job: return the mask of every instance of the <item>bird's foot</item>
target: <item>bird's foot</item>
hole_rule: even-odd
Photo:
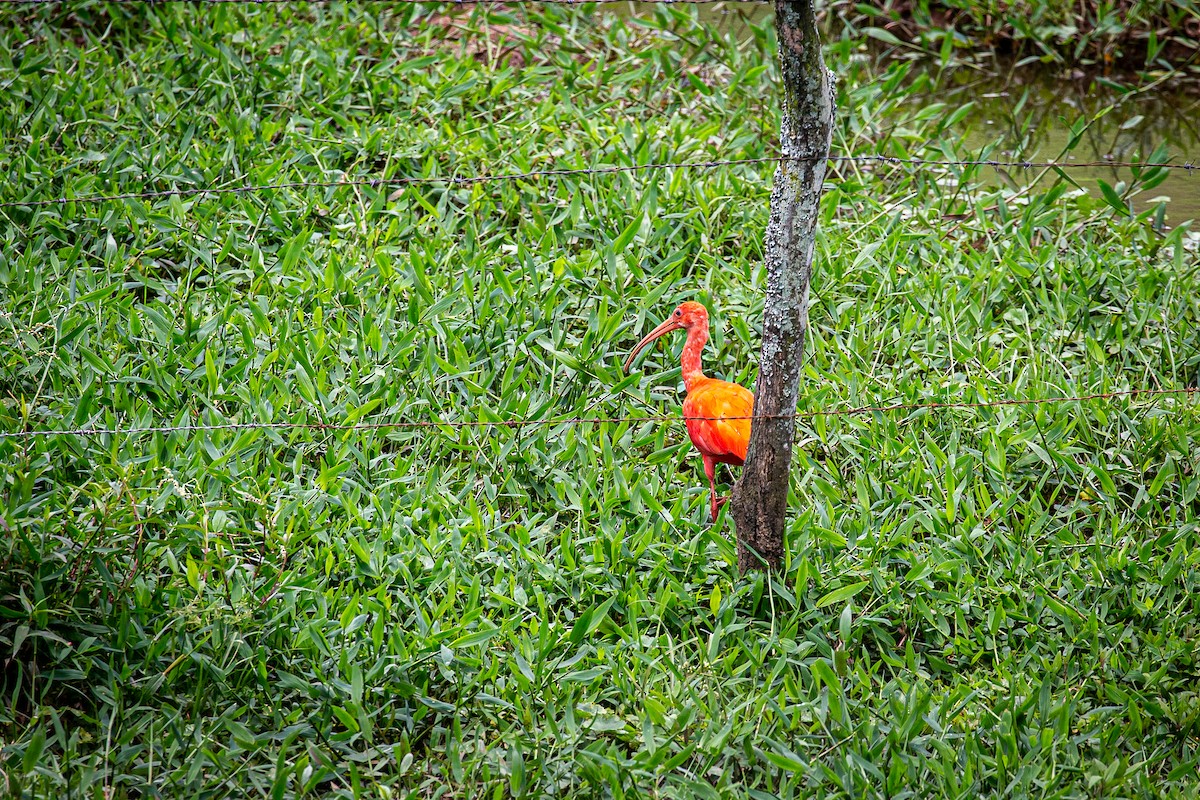
[[[711,508],[712,522],[714,523],[717,521],[719,509],[727,503],[729,498],[725,497],[714,499]]]

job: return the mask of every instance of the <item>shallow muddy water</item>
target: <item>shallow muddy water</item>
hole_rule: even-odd
[[[1160,144],[1166,146],[1166,160],[1173,163],[1193,163],[1197,170],[1173,169],[1164,182],[1131,198],[1137,211],[1168,197],[1166,221],[1169,228],[1189,220],[1200,220],[1200,77],[1193,71],[1182,77],[1090,74],[1063,64],[1027,64],[1017,67],[983,53],[941,70],[938,59],[901,48],[882,48],[870,43],[852,56],[866,75],[881,74],[896,60],[912,61],[910,76],[915,81],[922,73],[930,78],[929,88],[911,97],[912,109],[939,101],[952,106],[974,104],[958,126],[962,137],[954,144],[960,156],[977,155],[994,143],[989,159],[1073,162],[1147,160]],[[772,13],[770,4],[721,4],[699,7],[700,16],[752,47],[755,39],[751,25],[768,22]],[[1127,169],[1104,167],[1071,169],[1068,174],[1092,195],[1100,196],[1097,179],[1114,185],[1131,177]],[[988,170],[983,174],[999,183],[1022,185],[1035,177],[1038,172]],[[1094,120],[1072,152],[1064,153],[1072,124],[1082,118]],[[841,74],[853,71],[833,56],[827,59],[832,69]],[[638,4],[609,6],[617,13],[632,13]],[[636,13],[654,13],[651,8]]]
[[[1164,182],[1133,197],[1134,208],[1144,208],[1161,198],[1167,198],[1167,225],[1200,218],[1200,82],[1174,78],[1130,92],[1133,82],[1124,83],[1055,66],[1027,66],[1006,70],[985,64],[976,68],[958,67],[941,71],[919,64],[913,69],[929,72],[935,89],[913,99],[917,103],[940,101],[953,106],[974,103],[963,123],[962,148],[978,154],[986,145],[997,143],[992,159],[1055,160],[1061,163],[1101,161],[1139,161],[1149,159],[1159,146],[1165,146],[1166,162],[1197,164],[1197,170],[1173,169]],[[1070,169],[1069,175],[1090,193],[1099,195],[1098,179],[1113,185],[1131,177],[1128,169],[1106,166]],[[1070,127],[1080,119],[1093,120],[1077,145],[1069,152],[1063,153],[1071,136]],[[996,180],[1020,184],[1032,178],[1035,173],[992,171]]]

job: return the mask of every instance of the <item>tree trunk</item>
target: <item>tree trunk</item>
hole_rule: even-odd
[[[833,93],[829,74],[823,62],[813,0],[776,0],[776,22],[782,78],[781,161],[775,173],[765,240],[765,255],[768,277],[763,323],[763,338],[751,436],[744,469],[733,490],[731,510],[737,532],[739,570],[779,568],[782,561],[792,447],[808,313],[808,295],[816,226],[833,125]]]

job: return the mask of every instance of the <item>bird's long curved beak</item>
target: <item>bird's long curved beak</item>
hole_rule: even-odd
[[[635,357],[649,344],[660,336],[670,332],[685,327],[682,323],[673,317],[664,321],[643,338],[632,350],[625,361],[623,367],[624,371],[628,372],[630,366]]]

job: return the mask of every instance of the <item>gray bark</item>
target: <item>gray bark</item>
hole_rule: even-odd
[[[830,77],[823,61],[813,0],[776,0],[776,20],[782,76],[781,154],[787,158],[777,166],[770,202],[770,213],[765,239],[765,257],[768,279],[763,322],[763,338],[759,373],[755,390],[754,419],[745,467],[733,490],[731,510],[737,532],[739,570],[780,568],[782,560],[792,446],[808,315],[808,295],[816,226],[833,125],[833,97]]]

